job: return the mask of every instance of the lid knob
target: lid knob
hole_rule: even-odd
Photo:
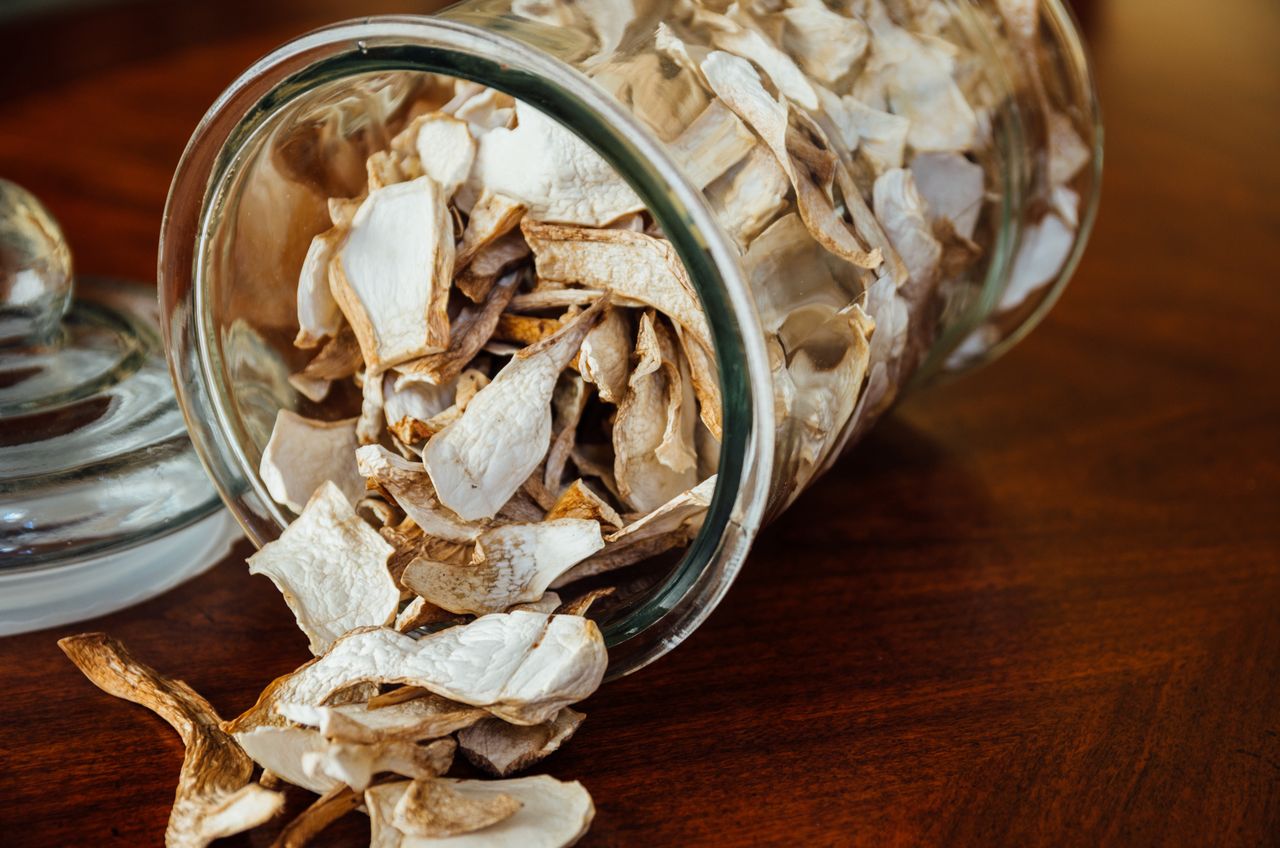
[[[70,251],[58,223],[34,195],[15,183],[0,178],[0,346],[30,346],[46,342],[56,334],[71,301],[73,282]]]

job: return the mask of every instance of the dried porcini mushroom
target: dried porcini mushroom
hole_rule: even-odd
[[[248,559],[251,574],[266,574],[277,585],[296,618],[300,629],[308,636],[313,654],[324,653],[336,638],[356,627],[388,624],[394,619],[401,595],[386,566],[394,548],[356,514],[351,504],[336,486],[327,482],[320,487],[299,516],[276,541],[270,542]]]
[[[426,176],[371,191],[354,217],[350,229],[329,268],[332,292],[356,335],[367,366],[377,371],[423,355],[445,349],[449,342],[448,294],[454,258],[453,226],[441,186]]]
[[[589,795],[579,782],[561,782],[543,774],[538,776],[485,781],[442,778],[436,780],[458,794],[478,801],[505,794],[521,804],[513,815],[474,833],[477,840],[469,844],[481,844],[495,848],[566,848],[578,841],[590,826],[596,810]],[[404,781],[377,785],[366,791],[365,800],[370,815],[374,845],[435,845],[464,844],[459,836],[449,837],[454,843],[422,837],[406,837],[395,825],[395,811],[411,784]]]
[[[522,803],[510,795],[503,793],[470,793],[456,791],[446,780],[429,779],[412,781],[394,807],[391,822],[396,829],[408,836],[434,838],[438,839],[481,830],[511,817],[522,807]]]
[[[281,409],[259,464],[259,473],[268,492],[275,501],[298,513],[322,484],[330,481],[352,504],[359,499],[365,487],[352,455],[357,446],[356,419],[327,422],[305,418],[287,409]]]
[[[183,739],[185,755],[165,836],[167,848],[202,848],[217,839],[254,828],[277,814],[283,808],[284,796],[251,782],[253,761],[220,726],[220,720],[211,705],[183,682],[167,678],[133,658],[123,645],[102,633],[89,633],[59,639],[59,647],[90,680],[105,692],[149,708],[173,727]]]
[[[424,690],[411,700],[374,707],[369,704],[351,704],[323,706],[295,703],[280,703],[276,708],[279,714],[297,724],[314,727],[326,738],[342,742],[361,743],[374,743],[390,741],[418,741],[442,737],[468,726],[488,715],[484,710],[452,701]]]
[[[332,741],[301,756],[301,766],[309,778],[332,780],[363,793],[377,774],[390,773],[413,779],[433,778],[447,771],[451,765],[456,745],[453,739],[437,739],[425,745],[396,740],[365,744]]]
[[[496,719],[486,718],[458,732],[458,747],[465,758],[479,769],[497,777],[505,777],[527,768],[553,753],[573,736],[585,715],[566,706],[549,721],[530,726],[516,726]]]

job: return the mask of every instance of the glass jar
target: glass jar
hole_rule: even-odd
[[[302,398],[287,381],[304,357],[293,346],[297,273],[311,238],[329,226],[326,198],[356,196],[364,188],[366,156],[383,147],[421,103],[439,102],[437,74],[481,83],[535,107],[585,141],[632,186],[683,261],[710,324],[721,388],[723,429],[717,484],[701,530],[676,567],[603,622],[614,676],[638,669],[681,642],[713,609],[738,573],[756,532],[875,421],[904,390],[992,359],[1020,338],[1046,313],[1076,265],[1093,219],[1101,170],[1101,126],[1087,62],[1072,17],[1058,0],[848,1],[840,27],[828,5],[762,1],[749,15],[739,7],[671,0],[632,4],[632,0],[469,0],[432,17],[377,17],[342,23],[302,36],[255,63],[217,100],[194,133],[173,180],[162,232],[159,268],[167,350],[191,436],[221,494],[258,546],[276,538],[292,516],[269,498],[256,470],[279,408],[337,417]],[[852,262],[817,244],[794,199],[765,217],[743,199],[767,184],[743,165],[709,184],[690,168],[679,134],[711,101],[700,64],[712,48],[749,56],[749,70],[770,97],[780,90],[792,101],[787,138],[821,196],[809,194],[808,216],[841,221],[844,256],[879,249],[881,261]],[[858,352],[857,326],[870,333],[869,350]],[[840,51],[858,51],[862,51],[842,73]]]

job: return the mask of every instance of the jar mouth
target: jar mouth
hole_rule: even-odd
[[[319,86],[359,75],[403,71],[441,74],[478,82],[531,104],[578,135],[618,171],[644,201],[680,257],[708,316],[720,372],[724,426],[716,488],[700,531],[671,572],[603,630],[611,651],[610,676],[617,677],[637,670],[680,643],[712,612],[733,580],[762,521],[773,458],[773,409],[767,353],[737,252],[717,224],[700,191],[685,178],[656,137],[587,77],[553,56],[554,42],[543,52],[493,30],[443,18],[391,15],[335,24],[289,42],[253,65],[215,102],[195,132],[174,175],[162,229],[159,268],[166,348],[179,399],[197,450],[225,501],[258,546],[276,537],[289,519],[267,495],[245,446],[220,361],[219,336],[210,316],[210,248],[234,177],[244,164],[244,156],[289,106]]]

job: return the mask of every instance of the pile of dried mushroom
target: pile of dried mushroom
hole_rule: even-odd
[[[585,143],[532,107],[472,83],[447,81],[452,97],[420,107],[385,148],[368,157],[365,193],[329,201],[332,228],[314,237],[299,275],[296,347],[315,352],[290,382],[300,394],[321,405],[339,383],[353,385],[362,399],[359,417],[321,421],[281,409],[261,458],[261,479],[271,497],[298,517],[248,562],[279,587],[316,659],[270,684],[248,712],[225,722],[192,690],[134,661],[122,647],[98,633],[62,640],[63,649],[101,689],[153,708],[181,734],[188,749],[165,841],[192,847],[257,826],[280,811],[282,780],[321,797],[280,835],[280,845],[302,845],[334,819],[360,809],[371,819],[373,846],[570,845],[586,831],[594,810],[585,788],[546,777],[509,778],[559,748],[584,718],[570,706],[591,694],[604,676],[607,651],[587,608],[609,589],[577,590],[566,604],[558,591],[686,545],[698,530],[714,487],[722,420],[710,328],[684,267],[635,192]],[[989,147],[993,94],[967,74],[960,49],[946,41],[945,6],[852,0],[843,10],[812,0],[718,8],[676,2],[645,50],[595,64],[590,74],[654,127],[739,247],[771,353],[786,499],[890,400],[936,329],[947,286],[982,256],[978,238],[988,187],[982,152]],[[1068,229],[1074,201],[1065,183],[1088,161],[1078,136],[1059,120],[1049,142],[1056,206],[1043,213]],[[598,4],[539,4],[516,12],[568,26],[584,15],[607,57],[615,26],[589,17]],[[689,93],[679,104],[646,102],[647,74]],[[498,781],[445,778],[456,751]],[[1006,24],[1012,42],[1027,22]]]

